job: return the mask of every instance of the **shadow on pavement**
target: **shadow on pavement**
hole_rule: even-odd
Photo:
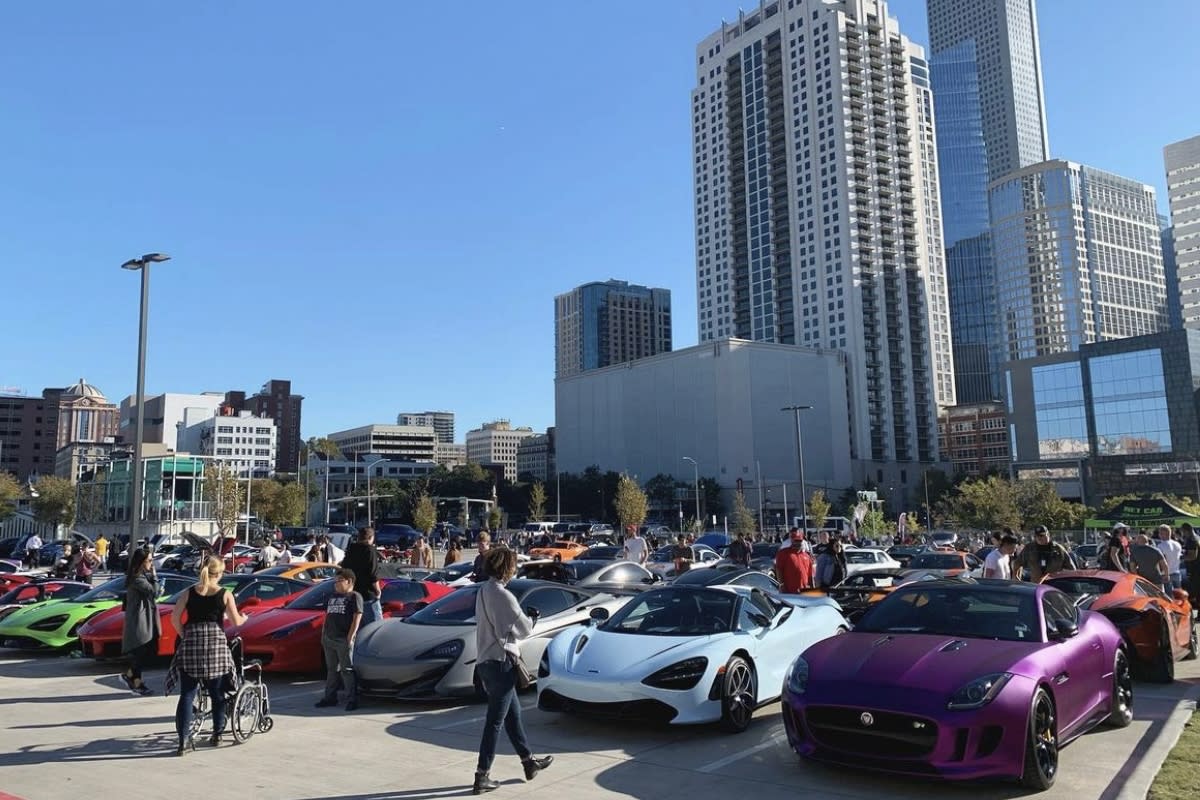
[[[472,784],[467,783],[459,785],[402,790],[391,792],[329,796],[315,796],[304,800],[432,800],[443,798],[473,796]],[[514,784],[524,784],[519,778],[499,781],[502,788]]]
[[[109,761],[125,759],[141,759],[151,757],[175,757],[177,738],[173,733],[133,738],[108,738],[62,747],[31,746],[19,748],[16,752],[0,754],[0,767],[95,761]]]
[[[125,717],[111,719],[81,720],[59,723],[35,724],[9,726],[9,730],[25,730],[63,728],[80,728],[118,726],[130,724],[134,725],[141,724],[173,723],[175,718],[172,714],[168,716],[144,717],[139,718]]]

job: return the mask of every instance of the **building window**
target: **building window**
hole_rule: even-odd
[[[1122,455],[1142,453],[1171,452],[1171,441],[1161,351],[1157,348],[1088,359],[1098,455]]]
[[[1033,367],[1032,372],[1039,458],[1075,458],[1089,454],[1085,406],[1080,363],[1068,363]]]

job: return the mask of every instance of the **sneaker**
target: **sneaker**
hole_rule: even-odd
[[[335,706],[337,702],[336,698],[331,698],[325,697],[320,700],[313,705],[318,708],[322,708]]]
[[[130,691],[136,691],[134,683],[133,678],[123,672],[120,677],[127,686]]]
[[[146,684],[142,683],[142,684],[136,686],[132,689],[134,693],[143,696],[148,696],[154,694],[153,690],[150,689]]]
[[[358,706],[358,702],[355,700],[349,700],[345,706],[345,711],[350,712],[357,710]]]
[[[553,756],[549,755],[541,758],[532,757],[522,761],[525,777],[527,781],[534,779],[539,772],[549,767],[553,761]]]
[[[472,789],[472,793],[476,795],[493,791],[499,788],[500,783],[489,778],[489,773],[476,773]]]

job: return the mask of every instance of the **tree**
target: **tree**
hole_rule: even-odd
[[[831,506],[830,502],[826,498],[823,490],[818,489],[814,491],[809,495],[808,502],[808,524],[810,529],[819,530],[823,528],[828,517]]]
[[[1059,496],[1053,482],[1038,480],[1019,480],[1013,488],[1019,510],[1022,516],[1021,527],[1027,529],[1041,524],[1052,530],[1067,530],[1081,527],[1088,510],[1080,504],[1067,502]]]
[[[16,507],[15,502],[21,495],[21,489],[13,474],[6,472],[0,472],[0,520],[6,518],[15,512]]]
[[[635,529],[644,523],[647,515],[648,501],[645,493],[632,478],[625,474],[621,474],[616,490],[615,507],[616,515],[622,531],[627,531],[631,528]]]
[[[676,489],[679,483],[671,476],[663,473],[659,473],[647,481],[644,488],[650,507],[659,510],[675,509],[676,505]]]
[[[732,516],[732,526],[735,534],[744,534],[748,537],[753,536],[756,530],[756,521],[754,515],[747,506],[743,492],[735,492],[734,505]]]
[[[69,480],[51,475],[40,477],[33,486],[32,505],[35,516],[39,521],[49,524],[71,526],[75,519],[75,492],[74,487]]]
[[[997,529],[1008,527],[1016,529],[1021,526],[1022,518],[1014,485],[1007,480],[996,476],[965,482],[944,501],[947,514],[955,519],[961,526],[978,529]]]
[[[873,536],[892,534],[896,533],[896,523],[892,521],[887,520],[882,509],[875,509],[867,512],[862,522],[858,527],[858,533]]]
[[[530,488],[529,495],[529,503],[528,507],[529,519],[533,521],[541,521],[544,517],[546,498],[546,493],[543,483],[535,481]]]
[[[488,515],[488,526],[490,530],[494,531],[500,528],[502,521],[502,513],[499,505],[493,505]]]
[[[219,534],[223,537],[235,536],[238,517],[245,506],[245,493],[243,487],[231,470],[224,462],[217,461],[210,464],[205,470],[202,495],[211,507],[211,515],[216,521]]]
[[[344,457],[338,445],[330,439],[326,437],[313,437],[308,440],[306,450],[310,450],[321,455],[326,458],[339,460]]]
[[[251,482],[250,493],[250,513],[268,526],[276,526],[275,509],[280,487],[279,483],[271,479],[256,479]]]
[[[417,499],[413,511],[413,526],[427,535],[431,532],[437,522],[436,509],[433,501],[429,495],[422,493]]]
[[[275,502],[274,517],[276,524],[283,526],[299,525],[303,520],[308,504],[308,493],[303,485],[293,482],[282,483]]]

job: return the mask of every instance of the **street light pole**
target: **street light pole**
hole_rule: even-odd
[[[141,272],[141,283],[138,356],[135,403],[136,410],[135,426],[134,462],[130,524],[130,552],[137,546],[143,493],[144,468],[143,457],[146,347],[147,340],[150,264],[168,261],[170,257],[160,253],[148,253],[137,259],[132,259],[122,264],[122,268]]]
[[[681,459],[692,463],[694,470],[695,502],[696,511],[695,522],[697,526],[697,536],[702,529],[700,517],[700,495],[698,471],[698,464],[696,460],[686,456]]]
[[[803,522],[803,530],[807,531],[808,527],[807,506],[807,496],[804,463],[802,432],[800,421],[800,411],[812,409],[812,405],[793,405],[780,409],[785,412],[792,411],[794,416],[797,445],[797,452],[801,498],[801,514]]]
[[[380,458],[367,465],[367,493],[368,491],[367,501],[368,515],[367,526],[373,526],[372,500],[371,481],[371,469],[377,464],[387,460],[387,458]]]

